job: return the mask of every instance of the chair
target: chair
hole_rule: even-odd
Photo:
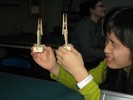
[[[0,65],[6,67],[4,66],[9,67],[22,69],[26,69],[26,70],[30,69],[30,64],[26,59],[18,57],[7,57],[0,60]]]

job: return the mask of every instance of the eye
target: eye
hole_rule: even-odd
[[[106,45],[108,45],[110,43],[114,48],[118,47],[118,45],[107,37],[106,38]]]
[[[113,47],[117,47],[118,46],[114,43],[112,43]]]
[[[116,48],[120,48],[120,45],[116,42],[112,41],[112,46]]]
[[[102,4],[98,5],[95,6],[97,7],[104,8],[104,5]]]

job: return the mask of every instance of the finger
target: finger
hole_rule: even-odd
[[[62,57],[57,55],[56,57],[58,61],[59,60],[61,63],[62,61]]]
[[[31,54],[34,60],[35,59],[37,58],[37,53],[31,53]]]
[[[49,46],[44,46],[44,49],[47,50],[51,50],[53,49]]]
[[[80,53],[73,47],[71,47],[71,50],[74,54],[79,55]]]
[[[33,52],[31,52],[31,56],[34,56],[38,53]]]
[[[65,48],[62,46],[61,47],[60,46],[58,50],[64,54],[66,54],[69,50]]]
[[[62,64],[58,59],[57,61],[61,66]]]
[[[61,51],[57,50],[56,51],[57,58],[58,56],[61,57],[63,56],[61,55],[63,55]]]
[[[50,54],[54,53],[52,48],[49,46],[44,46],[44,52],[48,52],[46,53]]]

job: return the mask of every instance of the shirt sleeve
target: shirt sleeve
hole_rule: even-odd
[[[100,64],[96,67],[90,70],[89,72],[93,77],[95,81],[97,84],[101,84],[106,77],[105,73],[106,75],[106,72],[107,65],[106,64],[106,60],[104,58],[104,60],[100,62]]]
[[[57,76],[53,75],[55,74],[50,73],[50,77],[55,80],[59,82],[72,89],[77,91],[78,90],[77,83],[74,77],[69,73],[61,66],[59,66],[60,68],[60,70]]]
[[[76,91],[79,91],[81,95],[83,95],[85,100],[98,100],[100,99],[101,91],[98,84],[102,82],[103,78],[102,75],[104,71],[104,69],[106,69],[105,65],[106,65],[105,59],[103,62],[102,61],[98,67],[91,70],[89,72],[93,77],[94,79],[83,87],[84,88],[80,89],[77,87],[77,82],[72,75],[68,73],[65,69],[60,66],[60,70],[58,75],[56,76],[54,76],[51,72],[50,74],[51,78],[59,82],[72,89]]]

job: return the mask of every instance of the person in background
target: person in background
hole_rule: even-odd
[[[47,69],[50,73],[51,78],[57,81],[74,90],[80,92],[82,96],[83,95],[85,100],[100,100],[101,90],[102,89],[103,89],[120,92],[124,93],[133,94],[133,41],[132,43],[133,37],[133,8],[131,7],[120,7],[122,8],[118,8],[114,9],[107,13],[105,17],[104,25],[104,29],[106,37],[106,44],[104,50],[105,55],[105,59],[96,67],[88,71],[85,67],[81,54],[72,46],[71,45],[71,50],[66,49],[62,46],[60,46],[56,52],[56,58],[53,51],[51,47],[44,46],[44,50],[45,49],[43,53],[39,53],[31,52],[31,54],[35,62],[45,69]]]
[[[82,18],[73,29],[70,33],[70,41],[76,49],[77,50],[82,54],[84,62],[85,62],[85,66],[91,69],[92,65],[94,66],[98,65],[101,60],[105,57],[103,49],[104,49],[105,41],[105,37],[101,35],[102,31],[102,25],[101,20],[105,15],[105,8],[103,4],[102,0],[90,0],[83,2],[80,6],[80,14],[82,17]]]

